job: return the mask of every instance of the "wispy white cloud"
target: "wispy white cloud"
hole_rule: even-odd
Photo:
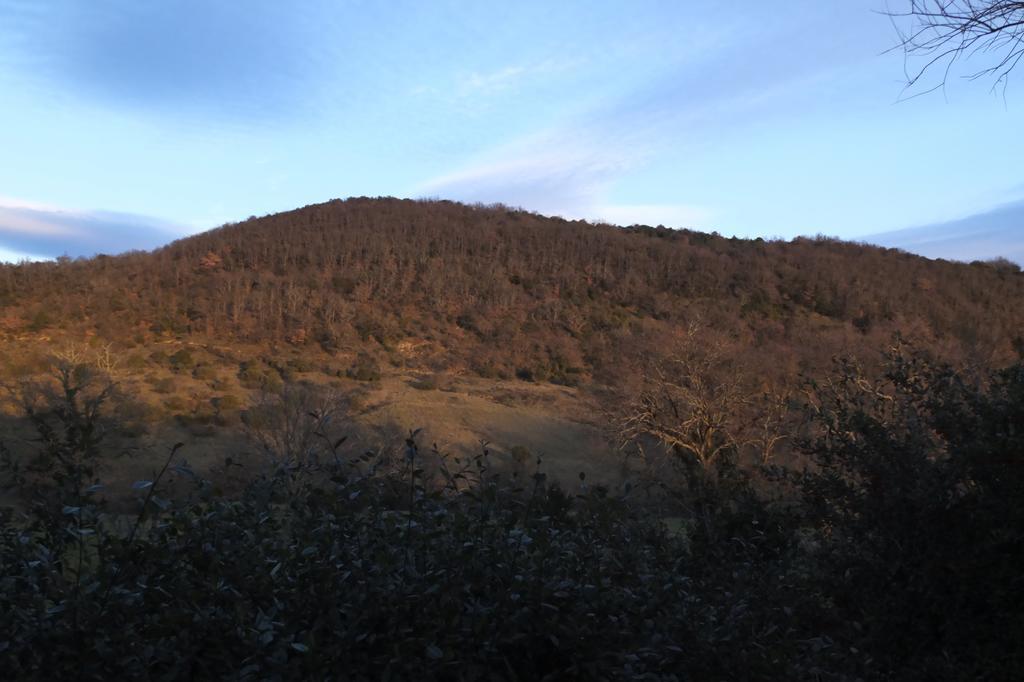
[[[20,236],[32,238],[73,238],[82,236],[81,230],[60,219],[62,212],[56,212],[17,207],[12,208],[0,206],[0,235]]]
[[[862,241],[902,249],[928,257],[962,261],[983,260],[1003,257],[1024,266],[1024,200],[1006,204],[991,210],[956,220],[865,236]]]
[[[607,185],[631,163],[630,156],[609,148],[602,149],[594,147],[579,137],[559,137],[547,133],[521,139],[492,151],[465,166],[422,183],[414,193],[429,196],[435,195],[471,202],[500,202],[550,214],[573,215],[599,202]]]
[[[107,211],[91,211],[69,210],[22,200],[0,197],[0,259],[7,260],[50,258],[66,254],[73,257],[94,255],[98,253],[113,254],[131,250],[155,248],[192,231],[182,226],[149,216]]]
[[[691,204],[686,194],[655,189],[638,201],[621,188],[655,162],[662,171],[672,166],[683,169],[696,152],[731,135],[736,128],[767,119],[767,111],[831,76],[835,65],[780,65],[767,73],[752,74],[744,65],[734,64],[728,36],[711,30],[699,37],[707,49],[677,55],[664,69],[656,70],[627,90],[614,89],[608,95],[582,98],[585,105],[552,128],[490,148],[460,167],[426,181],[414,189],[414,193],[467,201],[500,202],[552,215],[625,224],[642,223],[709,229],[720,212],[700,200]],[[531,67],[511,66],[485,73],[473,72],[461,80],[457,92],[484,107],[487,97],[519,87],[537,74],[569,67],[556,63],[544,63]]]
[[[456,76],[454,87],[455,92],[462,96],[487,96],[499,94],[536,84],[547,79],[564,75],[571,72],[585,63],[586,59],[581,57],[560,59],[549,59],[529,64],[515,64],[488,71],[473,71],[466,73],[461,73]]]
[[[0,246],[0,263],[19,263],[27,261],[40,261],[51,260],[49,257],[9,250]]]
[[[527,71],[526,67],[518,66],[511,66],[487,73],[474,72],[461,76],[458,83],[459,90],[464,94],[491,94],[508,89],[516,83]]]
[[[561,134],[549,133],[522,139],[499,149],[456,171],[433,178],[416,188],[414,194],[447,198],[469,202],[500,203],[567,218],[605,221],[617,224],[662,224],[674,226],[692,226],[710,219],[714,212],[710,208],[680,203],[619,203],[612,200],[610,194],[615,181],[643,162],[647,153],[641,145],[632,145],[606,140],[600,145],[587,133]]]
[[[458,70],[448,74],[435,83],[414,85],[407,92],[414,97],[429,98],[455,108],[459,111],[488,111],[495,101],[503,97],[516,96],[550,87],[560,79],[571,76],[573,72],[586,64],[587,59],[583,57],[567,57],[558,59],[547,59],[526,63],[515,63],[488,70]]]
[[[28,209],[40,211],[60,211],[61,209],[55,205],[17,198],[0,195],[0,207]]]

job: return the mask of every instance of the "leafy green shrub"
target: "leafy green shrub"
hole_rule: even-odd
[[[871,377],[858,364],[844,360],[831,380],[816,387],[813,409],[818,430],[803,443],[819,467],[800,478],[807,516],[824,542],[814,580],[817,589],[841,612],[851,614],[842,635],[853,646],[870,651],[879,666],[888,666],[896,677],[918,676],[922,679],[1007,679],[1024,670],[1024,595],[1018,571],[1024,560],[1024,508],[1019,501],[1024,485],[1024,389],[1024,363],[985,377],[971,377],[899,341],[890,352],[884,377]]]
[[[130,437],[138,437],[146,434],[153,423],[159,420],[162,415],[161,410],[147,402],[139,400],[128,400],[122,402],[117,408],[114,415],[118,429],[122,435]]]
[[[158,378],[153,385],[154,391],[161,394],[169,394],[175,391],[177,384],[176,380],[171,377]]]
[[[288,368],[295,372],[312,372],[317,370],[317,364],[308,358],[300,357],[288,359],[286,364]]]
[[[259,388],[264,376],[266,372],[265,368],[261,368],[258,364],[251,362],[244,362],[240,364],[238,376],[239,380],[243,387],[254,389]]]
[[[267,372],[261,383],[261,388],[266,391],[271,392],[276,392],[281,390],[284,385],[284,381],[280,374],[272,370]]]
[[[240,365],[239,379],[243,387],[251,389],[260,389],[266,391],[275,392],[281,390],[284,384],[282,377],[276,369],[256,362],[245,362]]]
[[[165,408],[173,412],[181,412],[187,409],[188,405],[187,401],[181,396],[174,395],[164,400],[163,403]]]
[[[89,373],[62,368],[52,386],[27,387],[21,397],[41,446],[27,467],[0,446],[6,477],[23,495],[20,513],[0,512],[0,679],[378,679],[640,679],[1016,679],[1023,668],[1024,592],[1020,588],[1024,517],[1018,494],[1024,487],[1024,364],[978,379],[898,347],[883,377],[872,377],[847,361],[831,379],[809,387],[809,417],[800,446],[815,458],[816,468],[777,479],[800,494],[775,505],[760,499],[743,470],[724,470],[701,489],[671,489],[646,503],[592,484],[581,474],[576,492],[548,482],[538,463],[534,474],[503,477],[491,471],[487,451],[467,461],[420,449],[413,432],[397,460],[385,451],[344,458],[310,387],[289,387],[253,409],[274,449],[289,442],[295,451],[232,497],[217,496],[209,483],[176,457],[177,445],[155,477],[132,485],[140,513],[125,525],[107,513],[99,477],[103,452],[103,407],[112,393]]]
[[[194,368],[192,373],[194,378],[204,381],[212,381],[218,379],[218,373],[216,368],[211,365],[201,365]]]
[[[348,377],[360,381],[378,381],[381,377],[381,371],[379,363],[370,355],[366,353],[360,353],[351,367],[346,373]]]
[[[53,325],[53,321],[52,317],[46,310],[38,310],[31,316],[27,327],[30,332],[39,332]]]
[[[229,390],[231,387],[231,382],[227,379],[221,376],[217,376],[211,381],[209,383],[210,388],[215,391],[221,392]]]
[[[137,372],[145,369],[148,364],[145,357],[138,353],[133,353],[125,359],[124,368],[130,371]]]
[[[348,409],[353,413],[359,413],[365,410],[368,405],[368,397],[364,392],[358,391],[348,394],[347,399]]]
[[[492,363],[484,361],[474,360],[470,366],[471,371],[478,376],[482,378],[495,378],[498,373],[497,367]]]
[[[105,531],[100,507],[85,499],[57,523],[77,531],[56,554],[49,549],[38,562],[42,546],[34,537],[8,525],[2,537],[2,620],[7,645],[0,655],[0,672],[12,679],[26,676],[99,678],[132,676],[189,677],[201,670],[204,677],[323,678],[345,671],[346,676],[441,679],[458,670],[467,676],[499,669],[518,678],[665,675],[689,668],[727,672],[708,655],[711,640],[699,634],[724,615],[695,595],[690,579],[678,570],[682,547],[657,524],[598,494],[573,499],[537,478],[531,494],[520,494],[483,479],[476,495],[428,488],[413,465],[405,477],[365,477],[336,471],[334,484],[292,490],[287,506],[268,505],[268,485],[256,485],[238,499],[175,504],[159,497],[159,479],[139,483],[146,513],[161,522],[136,524],[127,538]],[[79,580],[60,580],[65,560],[73,560],[86,544],[91,548]],[[23,586],[51,584],[45,605]],[[404,502],[392,493],[404,486],[410,491]]]
[[[177,415],[176,419],[180,425],[186,428],[190,436],[197,438],[210,438],[217,435],[217,425],[215,421],[214,416],[210,413],[199,412],[199,413]]]
[[[566,368],[559,368],[551,375],[550,379],[551,383],[573,387],[579,386],[581,382],[582,369],[577,367],[570,367]]]
[[[509,455],[511,462],[511,466],[513,471],[521,474],[526,471],[528,467],[534,458],[527,447],[520,445],[516,445],[509,449]]]
[[[532,382],[540,380],[537,375],[537,373],[534,368],[526,367],[518,367],[515,373],[516,378],[525,381]]]
[[[243,402],[239,396],[232,394],[226,394],[228,395],[218,396],[211,399],[211,404],[220,412],[230,412],[239,410],[243,406]]]
[[[101,451],[94,430],[78,408],[61,408],[61,424],[45,426],[54,487],[24,487],[35,500],[28,526],[0,518],[0,674],[6,679],[163,677],[323,678],[333,676],[439,679],[502,670],[515,678],[662,676],[684,671],[725,676],[754,665],[772,667],[765,637],[752,655],[722,664],[711,652],[728,611],[702,598],[685,572],[686,548],[649,515],[635,512],[600,488],[581,496],[569,496],[538,472],[527,490],[505,485],[488,471],[486,452],[471,462],[452,461],[435,452],[422,454],[411,436],[402,466],[387,468],[373,452],[348,464],[337,459],[318,479],[291,468],[257,480],[237,498],[167,498],[161,489],[168,478],[195,479],[198,493],[209,488],[190,468],[173,460],[177,446],[154,479],[135,483],[141,510],[136,520],[121,530],[106,516],[91,466]],[[425,477],[421,462],[440,457],[440,484]],[[74,405],[78,392],[67,392],[66,403]],[[773,633],[762,621],[758,631]]]
[[[170,356],[168,360],[170,365],[174,370],[179,372],[192,370],[195,366],[196,362],[191,353],[188,349],[182,348]]]

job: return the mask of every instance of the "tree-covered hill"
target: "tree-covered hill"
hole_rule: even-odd
[[[259,344],[286,343],[315,352],[360,351],[392,361],[398,348],[419,348],[401,362],[436,371],[467,371],[483,376],[616,384],[665,347],[663,335],[698,321],[732,340],[759,364],[767,357],[780,373],[825,365],[833,353],[873,349],[898,329],[947,356],[987,363],[1012,359],[1024,323],[1024,277],[1016,266],[1003,262],[965,264],[924,259],[903,252],[823,238],[776,241],[730,239],[711,234],[646,226],[618,227],[545,217],[500,206],[467,206],[451,202],[361,198],[333,201],[221,227],[150,252],[0,267],[0,332],[9,340],[68,334],[138,345],[157,339],[190,337]]]
[[[838,240],[746,241],[687,231],[568,222],[505,208],[357,198],[228,225],[151,252],[0,267],[0,493],[0,601],[0,679],[626,679],[993,680],[1021,678],[1021,432],[1024,275],[1008,262],[956,264]],[[458,448],[455,429],[476,449]]]

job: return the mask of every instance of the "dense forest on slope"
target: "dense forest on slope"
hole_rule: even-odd
[[[734,341],[754,364],[768,364],[782,374],[825,365],[834,353],[876,349],[897,329],[945,355],[987,364],[1012,359],[1024,325],[1024,276],[1009,262],[963,264],[925,259],[902,252],[824,238],[777,241],[728,239],[712,234],[643,226],[621,228],[545,217],[500,206],[466,206],[451,202],[361,198],[335,201],[224,226],[150,252],[0,267],[0,332],[9,340],[64,334],[90,336],[128,346],[169,338],[221,339],[239,343],[283,344],[329,354],[361,351],[394,364],[492,377],[614,384],[629,380],[643,361],[664,351],[663,335],[697,320]]]

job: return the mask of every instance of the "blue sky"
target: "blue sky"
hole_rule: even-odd
[[[505,203],[544,213],[629,224],[635,222],[701,229],[739,236],[789,237],[819,233],[889,243],[932,255],[919,232],[968,226],[954,235],[958,258],[1024,255],[1024,137],[1020,124],[1024,101],[1011,84],[1005,96],[989,93],[989,84],[953,79],[946,91],[902,101],[903,55],[885,52],[897,39],[880,0],[756,2],[300,2],[0,0],[0,258],[89,254],[155,246],[169,239],[232,221],[338,197],[388,195]],[[971,239],[972,220],[998,214],[994,236]]]

